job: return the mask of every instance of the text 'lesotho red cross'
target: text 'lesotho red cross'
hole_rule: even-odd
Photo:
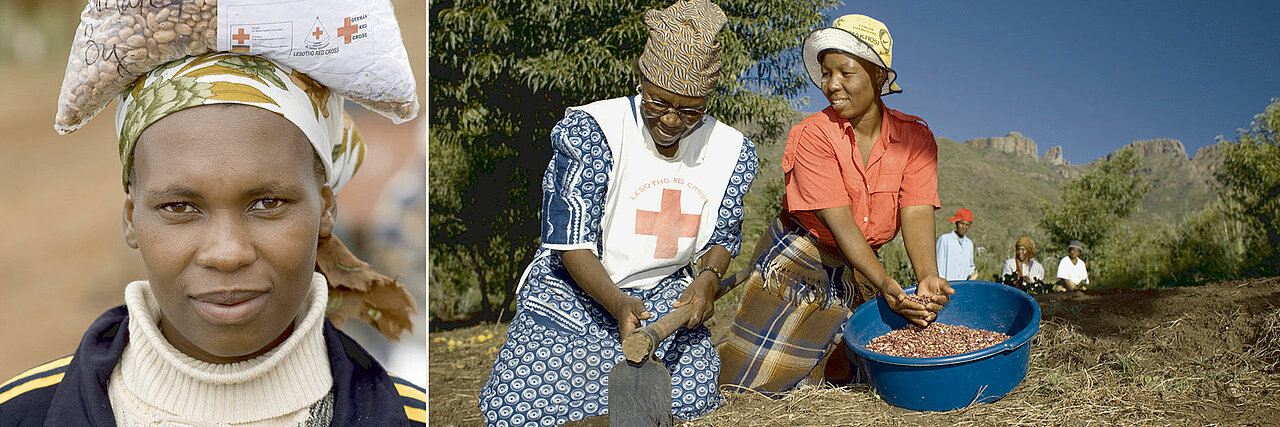
[[[656,212],[643,210],[636,210],[635,234],[640,235],[657,236],[657,242],[654,257],[658,259],[674,259],[678,252],[678,238],[694,238],[697,234],[701,214],[686,214],[681,212],[681,190],[663,189],[660,210]]]

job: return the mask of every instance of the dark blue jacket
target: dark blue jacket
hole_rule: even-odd
[[[107,381],[120,358],[128,339],[128,315],[125,306],[118,306],[101,315],[88,329],[74,355],[59,359],[28,371],[0,385],[0,426],[47,427],[77,426],[114,427],[115,423],[107,392]],[[425,391],[403,379],[391,376],[364,349],[325,320],[324,333],[333,380],[334,406],[332,426],[425,426]]]

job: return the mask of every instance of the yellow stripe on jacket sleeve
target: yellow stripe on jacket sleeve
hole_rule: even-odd
[[[24,393],[32,390],[57,384],[63,379],[65,373],[58,374],[29,381],[0,394],[0,405],[15,397]]]
[[[424,409],[416,408],[405,406],[404,408],[407,418],[412,421],[420,422],[426,424],[426,412]]]
[[[400,395],[404,397],[416,399],[425,402],[427,400],[424,392],[414,387],[398,383],[396,383],[395,387]]]
[[[68,365],[73,357],[74,356],[68,356],[54,360],[28,370],[0,384],[0,389],[13,383],[33,375],[61,367]]]

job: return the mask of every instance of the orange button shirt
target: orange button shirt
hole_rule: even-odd
[[[842,118],[830,107],[807,117],[790,130],[781,164],[785,175],[784,209],[792,214],[797,221],[831,249],[836,249],[837,245],[830,231],[817,217],[816,211],[827,208],[849,206],[871,249],[876,249],[895,238],[900,228],[899,207],[928,204],[939,210],[940,201],[937,191],[937,147],[933,134],[920,118],[887,108],[880,108],[885,112],[880,133],[865,164],[855,140],[852,124]]]

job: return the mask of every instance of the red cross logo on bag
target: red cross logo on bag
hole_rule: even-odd
[[[344,26],[337,28],[337,35],[344,38],[344,44],[350,44],[355,37],[359,32],[359,26],[352,24],[352,18],[348,17],[344,19]]]
[[[653,258],[662,259],[673,259],[679,251],[678,238],[694,238],[698,231],[701,214],[686,214],[681,211],[681,190],[664,189],[662,193],[660,210],[656,212],[643,210],[636,210],[635,234],[639,235],[656,236],[657,242]]]

